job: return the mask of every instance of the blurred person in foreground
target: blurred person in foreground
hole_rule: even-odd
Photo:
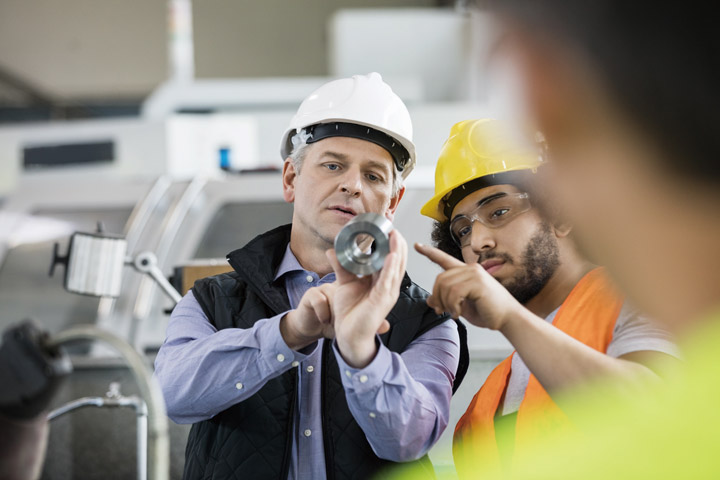
[[[593,258],[602,263],[636,306],[679,334],[685,362],[666,381],[633,398],[598,395],[599,390],[578,391],[566,399],[580,421],[579,434],[538,441],[532,451],[516,459],[511,479],[637,479],[720,478],[720,349],[720,94],[720,45],[714,4],[710,2],[665,2],[606,0],[571,2],[556,0],[503,0],[484,3],[505,28],[504,57],[519,71],[519,91],[530,115],[547,140],[553,159],[553,190],[573,222],[577,243]],[[477,476],[484,479],[483,469],[478,463]]]
[[[491,119],[462,121],[454,126],[441,151],[436,168],[435,194],[422,209],[423,214],[435,220],[432,237],[439,248],[416,244],[416,250],[446,270],[437,277],[428,304],[438,312],[449,312],[455,319],[461,316],[473,325],[500,331],[517,350],[493,370],[456,426],[453,453],[460,478],[474,478],[476,464],[489,471],[509,468],[516,451],[519,455],[530,442],[573,426],[554,400],[557,393],[597,377],[611,377],[632,392],[648,378],[656,378],[655,369],[678,353],[668,334],[631,308],[610,282],[603,269],[578,255],[571,236],[572,226],[558,214],[536,208],[543,187],[536,185],[537,172],[545,167],[542,145],[523,142],[505,123]]]
[[[163,390],[171,419],[181,423],[193,423],[186,451],[185,478],[319,479],[368,478],[399,462],[414,462],[422,472],[419,478],[434,478],[433,468],[426,454],[448,425],[450,396],[466,370],[467,347],[460,337],[463,326],[426,306],[427,293],[411,281],[405,272],[407,245],[398,231],[390,233],[390,252],[380,273],[359,277],[340,267],[332,249],[335,237],[347,222],[360,213],[375,212],[391,220],[404,191],[403,182],[415,163],[411,121],[405,105],[376,72],[328,82],[305,99],[282,139],[281,150],[284,161],[282,179],[283,199],[294,204],[292,223],[264,233],[227,256],[233,272],[199,280],[172,312],[166,339],[157,356],[155,373]]]

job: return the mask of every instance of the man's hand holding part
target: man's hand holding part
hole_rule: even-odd
[[[395,230],[390,233],[390,252],[385,259],[383,267],[380,271],[370,276],[359,277],[341,268],[333,250],[327,252],[328,258],[336,274],[337,287],[333,293],[332,308],[337,346],[341,354],[347,363],[355,368],[363,368],[369,364],[377,353],[376,334],[385,332],[390,328],[386,318],[398,299],[407,261],[407,243],[399,232]]]
[[[307,346],[321,338],[334,338],[334,332],[332,318],[331,300],[337,283],[326,283],[310,289],[303,295],[297,308],[287,313],[280,321],[280,332],[287,345],[294,350],[298,350]]]

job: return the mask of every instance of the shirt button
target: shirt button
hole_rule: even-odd
[[[376,418],[376,414],[374,412],[370,412],[369,415],[370,418]]]
[[[239,382],[235,384],[235,387],[237,390],[241,390],[243,388],[243,384]]]
[[[352,377],[352,373],[348,370],[346,370],[345,373],[348,378],[351,378]]]
[[[291,367],[296,367],[300,364],[299,363],[298,361],[293,361],[291,365],[293,366]]]
[[[314,371],[314,367],[312,366],[308,366],[307,368],[307,372],[312,373]]]
[[[312,283],[313,281],[314,280],[312,275],[308,275],[306,276],[306,280],[308,283]]]
[[[312,433],[310,429],[306,429],[304,432],[304,434],[306,437],[310,437]]]
[[[285,356],[281,353],[277,355],[276,358],[279,362],[283,362],[285,358]]]
[[[360,382],[362,383],[366,383],[368,379],[367,375],[361,375],[359,378]]]

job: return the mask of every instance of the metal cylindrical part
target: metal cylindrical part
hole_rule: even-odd
[[[384,217],[375,213],[365,213],[356,216],[343,227],[335,239],[335,252],[341,267],[357,275],[367,275],[378,271],[382,268],[385,258],[389,252],[389,234],[393,228],[392,223]]]

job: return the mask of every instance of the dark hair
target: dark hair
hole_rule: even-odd
[[[450,232],[450,221],[448,220],[442,222],[434,221],[431,236],[432,243],[435,247],[452,256],[462,261],[463,259],[461,249],[454,241]]]
[[[667,154],[656,157],[665,170],[686,178],[712,185],[720,184],[720,96],[717,89],[720,84],[720,31],[717,26],[716,4],[706,1],[672,2],[668,1],[586,0],[571,2],[564,0],[476,0],[479,7],[499,13],[523,24],[525,28],[540,30],[559,39],[564,44],[578,48],[598,75],[610,96],[629,119]]]

